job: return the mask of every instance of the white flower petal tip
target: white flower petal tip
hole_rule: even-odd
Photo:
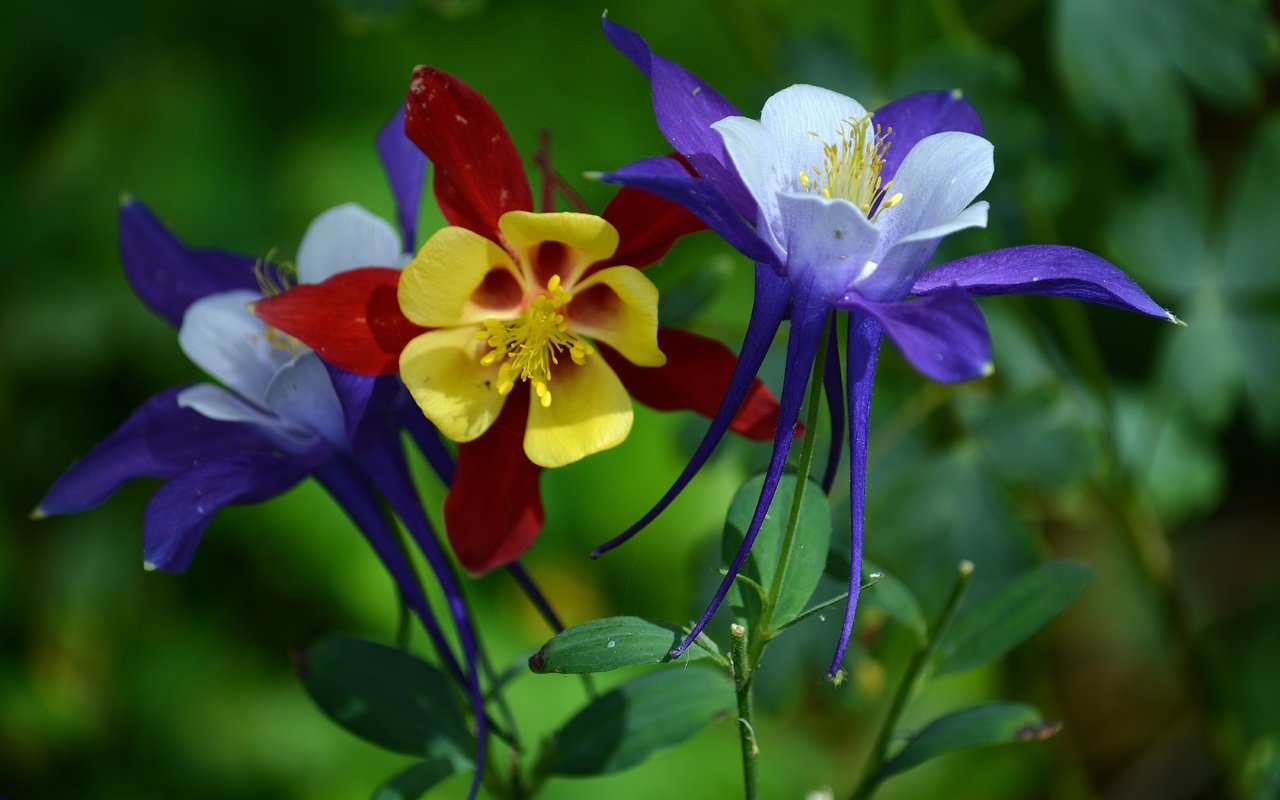
[[[33,510],[29,512],[28,517],[31,521],[38,521],[47,518],[48,514],[41,506],[37,506]]]
[[[986,378],[995,374],[995,365],[993,361],[988,361],[983,366],[980,373],[980,378]]]
[[[954,99],[959,100],[964,97],[964,93],[962,89],[958,88],[953,88],[950,92],[951,97]]]
[[[144,559],[143,566],[143,570],[149,572],[153,572],[158,569],[157,565],[153,562]]]
[[[299,281],[305,283],[318,283],[337,273],[361,267],[376,266],[393,266],[399,264],[402,255],[400,238],[391,224],[355,203],[348,203],[327,210],[313,220],[304,235],[298,250],[297,263]]]
[[[1166,317],[1167,321],[1179,327],[1185,328],[1189,327],[1187,323],[1176,316],[1171,312],[1165,310]]]

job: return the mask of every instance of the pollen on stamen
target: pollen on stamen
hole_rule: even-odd
[[[883,209],[892,207],[901,201],[902,193],[888,194],[893,181],[884,182],[881,176],[892,130],[873,125],[871,113],[861,117],[842,120],[836,131],[836,142],[823,144],[823,165],[800,171],[798,178],[802,190],[816,192],[825,197],[843,199],[852,203],[873,221]]]

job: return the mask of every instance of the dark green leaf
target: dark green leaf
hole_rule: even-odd
[[[937,674],[946,674],[979,666],[995,659],[1035,634],[1068,607],[1085,588],[1092,576],[1092,568],[1077,561],[1063,560],[1042,565],[1023,575],[995,594],[961,615],[945,637],[939,649]]]
[[[670,661],[669,651],[679,643],[688,631],[676,624],[630,616],[621,616],[594,620],[570,627],[550,640],[528,660],[530,669],[537,673],[590,673],[607,671],[626,666]],[[703,658],[720,656],[714,644],[704,635],[679,658],[680,663]]]
[[[449,777],[470,767],[467,762],[444,756],[418,763],[392,777],[375,791],[372,800],[418,800],[429,790]]]
[[[776,601],[772,620],[777,624],[784,624],[804,610],[817,586],[826,563],[832,527],[826,496],[818,483],[807,481],[786,573]],[[781,478],[771,508],[760,529],[743,572],[768,590],[772,587],[791,510],[797,477],[789,473]],[[737,551],[750,524],[765,478],[761,475],[749,480],[739,489],[730,506],[723,539],[723,554],[727,565]],[[744,603],[749,619],[757,605],[754,597]]]
[[[596,775],[621,770],[642,762],[655,752],[685,740],[718,718],[730,713],[736,706],[732,685],[722,673],[699,668],[653,672],[623,684],[595,700],[567,723],[556,735],[540,759],[538,770],[544,774],[573,775]]]
[[[325,714],[352,733],[386,749],[411,755],[470,754],[475,740],[468,731],[449,677],[429,664],[401,650],[372,641],[348,636],[330,636],[309,647],[299,658],[299,672],[308,693]]]
[[[883,764],[877,774],[878,780],[903,772],[936,757],[960,750],[1047,739],[1060,731],[1061,723],[1046,721],[1035,708],[1023,704],[1007,702],[994,702],[959,711],[937,719],[911,738],[897,754]]]

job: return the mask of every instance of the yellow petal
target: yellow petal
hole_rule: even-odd
[[[448,327],[478,323],[489,317],[511,316],[517,313],[524,296],[520,273],[507,253],[495,243],[469,230],[458,227],[446,227],[433,234],[403,271],[398,288],[398,297],[402,312],[412,321],[425,327]]]
[[[587,357],[583,365],[576,365],[566,359],[554,370],[553,378],[547,385],[552,397],[551,404],[543,407],[536,392],[530,393],[530,412],[524,440],[525,453],[534,463],[544,467],[558,467],[574,462],[586,456],[613,447],[626,439],[634,419],[631,400],[618,377],[600,356]]]
[[[497,391],[497,366],[483,366],[479,361],[489,348],[485,341],[476,338],[479,326],[429,331],[410,341],[400,354],[400,368],[402,380],[425,415],[447,438],[460,442],[472,441],[484,433],[498,416],[506,398]]]
[[[597,216],[573,212],[541,213],[510,211],[499,219],[499,228],[507,242],[523,261],[526,278],[537,291],[546,286],[552,276],[558,274],[563,284],[571,290],[582,273],[590,264],[613,255],[618,245],[619,238],[616,229],[607,221]]]
[[[577,286],[567,312],[572,333],[586,335],[609,345],[637,366],[652,367],[665,365],[666,359],[657,344],[658,310],[658,289],[638,269],[626,266],[616,266],[597,271]]]

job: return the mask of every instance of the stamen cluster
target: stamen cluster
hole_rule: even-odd
[[[836,132],[837,142],[823,144],[824,161],[821,167],[815,166],[800,172],[798,178],[803,190],[818,192],[827,198],[840,198],[850,201],[873,221],[880,211],[895,205],[903,199],[901,192],[885,197],[893,182],[882,183],[881,173],[885,162],[884,156],[890,145],[888,138],[893,129],[882,130],[878,125],[873,127],[872,116],[869,112],[861,118],[850,118],[841,122]],[[821,139],[817,132],[810,131],[810,135]]]
[[[481,364],[488,366],[500,361],[498,390],[503,396],[511,392],[517,380],[531,381],[542,407],[550,407],[552,398],[547,384],[551,379],[551,367],[559,363],[558,355],[566,350],[575,364],[581,365],[596,351],[586,340],[570,332],[567,318],[560,310],[572,300],[572,294],[562,287],[559,275],[554,275],[548,282],[546,292],[536,297],[519,317],[509,320],[485,319],[485,330],[476,333],[477,338],[485,340],[494,349],[481,358]]]

